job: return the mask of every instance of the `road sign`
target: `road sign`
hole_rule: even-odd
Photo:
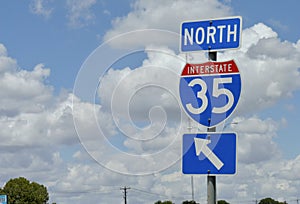
[[[232,17],[219,19],[215,19],[200,21],[195,21],[183,22],[181,26],[181,52],[187,52],[205,50],[211,50],[209,51],[215,50],[234,49],[240,47],[242,24],[242,19],[239,15],[235,17]]]
[[[192,119],[201,124],[208,127],[215,126],[222,122],[232,114],[236,107],[240,97],[241,89],[241,79],[238,68],[233,60],[225,62],[214,62],[210,61],[202,64],[186,64],[181,75],[179,91],[182,104],[186,112]]]
[[[183,152],[182,165],[182,172],[185,174],[210,174],[214,175],[219,174],[236,174],[236,149],[237,145],[235,133],[206,133],[198,134],[194,134],[187,134],[183,135],[183,143],[182,148]]]
[[[7,195],[0,195],[0,204],[7,204]]]

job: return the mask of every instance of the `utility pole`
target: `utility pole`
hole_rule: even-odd
[[[124,201],[124,203],[127,204],[127,190],[131,189],[129,188],[131,187],[126,187],[126,186],[122,188],[119,189],[122,190],[123,190],[124,196],[123,195]]]
[[[210,175],[210,171],[208,171],[207,174],[207,203],[210,204],[216,204],[216,176],[212,176]],[[213,61],[217,61],[217,52],[215,51],[213,52],[209,51],[208,56],[209,60]],[[216,127],[211,127],[213,128],[207,128],[207,132],[216,132]],[[210,126],[211,119],[209,117],[209,125]],[[210,139],[209,137],[208,139]]]

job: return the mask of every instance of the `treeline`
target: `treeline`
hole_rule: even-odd
[[[265,198],[261,200],[258,203],[258,201],[255,203],[262,204],[289,204],[286,201],[282,202],[277,201],[271,198]],[[173,202],[169,200],[165,201],[160,201],[160,200],[154,203],[155,204],[174,204]],[[200,204],[193,201],[183,201],[182,204]],[[216,202],[218,203],[216,204],[230,204],[230,203],[224,200],[220,200]]]

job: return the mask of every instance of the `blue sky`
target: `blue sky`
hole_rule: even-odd
[[[78,24],[72,25],[68,18],[68,9],[65,2],[61,1],[49,1],[47,5],[51,11],[51,16],[47,17],[36,15],[30,11],[31,3],[24,1],[5,1],[1,7],[1,24],[2,28],[1,35],[2,43],[6,44],[9,49],[10,55],[17,59],[20,66],[26,69],[31,69],[38,62],[44,63],[47,66],[56,68],[51,68],[52,73],[49,79],[51,84],[54,84],[58,91],[62,88],[72,89],[77,72],[87,56],[97,47],[102,43],[101,37],[111,25],[111,19],[117,16],[123,16],[130,10],[130,1],[117,1],[118,7],[114,7],[116,1],[102,2],[97,2],[94,7],[89,10],[93,12],[94,18],[91,22],[79,19]],[[108,15],[105,11],[109,11]]]
[[[1,33],[1,41],[8,49],[9,55],[17,60],[20,67],[30,70],[38,63],[42,63],[47,67],[51,67],[51,73],[46,82],[53,86],[57,95],[63,89],[72,90],[76,76],[85,59],[89,56],[92,51],[102,44],[103,40],[103,36],[111,27],[111,23],[114,18],[125,16],[130,10],[130,6],[134,1],[125,1],[97,1],[89,10],[94,17],[90,20],[86,20],[82,17],[77,19],[77,23],[73,25],[70,21],[69,12],[65,2],[57,1],[53,1],[45,2],[45,9],[51,10],[51,14],[48,16],[34,14],[31,8],[34,2],[28,3],[29,2],[6,1],[2,3],[0,15]],[[274,2],[270,0],[265,0],[258,3],[254,2],[238,0],[227,2],[224,3],[232,8],[234,15],[241,15],[243,18],[243,27],[246,28],[258,22],[262,22],[271,27],[274,31],[278,33],[280,39],[289,41],[295,43],[300,37],[300,33],[297,24],[297,7],[299,3],[295,0],[291,0],[283,2]],[[129,58],[125,58],[126,62],[123,66],[130,65],[134,66],[139,63],[134,60]],[[284,147],[291,146],[295,147],[295,143],[288,140],[281,141],[279,138],[279,144],[284,143]],[[288,130],[296,125],[283,129],[282,133],[293,134],[294,131]],[[289,147],[286,150],[286,156],[296,156]],[[284,103],[278,105],[278,108],[284,108]],[[268,109],[264,117],[268,117]],[[283,11],[288,11],[288,15],[284,14]],[[291,123],[297,123],[294,119]],[[281,117],[277,115],[277,120]]]
[[[231,4],[236,15],[243,15],[243,22],[245,27],[249,27],[257,22],[263,22],[267,25],[271,26],[279,35],[282,40],[288,40],[292,42],[296,42],[299,38],[300,35],[297,26],[298,12],[297,7],[300,3],[295,0],[279,1],[265,0],[258,2],[239,0],[231,1]]]
[[[36,15],[30,11],[30,2],[13,0],[2,2],[0,17],[1,28],[1,42],[7,46],[10,55],[18,60],[18,64],[25,69],[31,69],[37,63],[42,63],[51,68],[51,74],[49,78],[50,83],[54,85],[57,91],[63,88],[72,89],[77,72],[87,56],[103,42],[103,36],[106,31],[110,29],[112,20],[117,17],[125,16],[130,10],[130,6],[134,1],[130,0],[118,1],[97,1],[90,10],[95,17],[91,20],[84,20],[78,19],[78,25],[70,25],[68,17],[68,9],[63,1],[50,1],[46,3],[47,8],[52,11],[50,17],[45,17],[41,15]],[[258,22],[262,22],[272,27],[277,33],[282,40],[287,40],[295,43],[300,37],[299,29],[297,25],[297,15],[299,15],[297,9],[299,3],[295,0],[290,0],[282,2],[275,2],[271,0],[263,0],[258,3],[249,1],[238,0],[227,2],[232,8],[234,15],[241,15],[243,18],[243,27],[246,28]],[[287,14],[283,11],[289,12]]]
[[[239,50],[217,53],[220,60],[235,60],[241,72],[243,89],[241,100],[236,111],[227,122],[226,131],[234,131],[239,135],[238,176],[220,178],[219,197],[233,202],[272,197],[294,203],[299,194],[300,184],[299,120],[300,82],[300,43],[299,12],[300,2],[296,0],[277,1],[267,0],[175,0],[158,1],[138,0],[111,1],[105,0],[33,0],[25,1],[12,0],[0,2],[0,119],[0,151],[3,156],[0,160],[0,185],[5,183],[9,178],[23,176],[49,186],[51,201],[59,203],[93,203],[101,199],[101,203],[123,203],[120,187],[126,185],[132,186],[132,203],[152,203],[159,199],[173,199],[177,202],[190,199],[190,177],[181,175],[180,162],[181,135],[187,132],[187,118],[179,107],[177,92],[179,86],[177,79],[184,65],[183,56],[178,52],[179,40],[174,42],[182,21],[225,17],[238,15],[243,17],[243,44]],[[207,60],[203,52],[188,55],[192,62],[199,63]],[[206,196],[201,185],[196,191],[198,201],[205,202]],[[96,104],[84,100],[85,94],[93,94]],[[205,177],[198,176],[196,182],[205,184]],[[144,48],[134,53],[136,46]],[[102,66],[109,62],[111,67]],[[238,189],[235,193],[228,189]],[[143,129],[146,123],[151,125]],[[89,87],[90,83],[98,86]]]

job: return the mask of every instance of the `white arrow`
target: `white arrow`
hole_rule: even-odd
[[[215,167],[219,170],[221,169],[224,164],[212,151],[207,145],[211,142],[210,140],[198,138],[194,138],[196,151],[196,155],[199,156],[201,152],[206,156]]]

